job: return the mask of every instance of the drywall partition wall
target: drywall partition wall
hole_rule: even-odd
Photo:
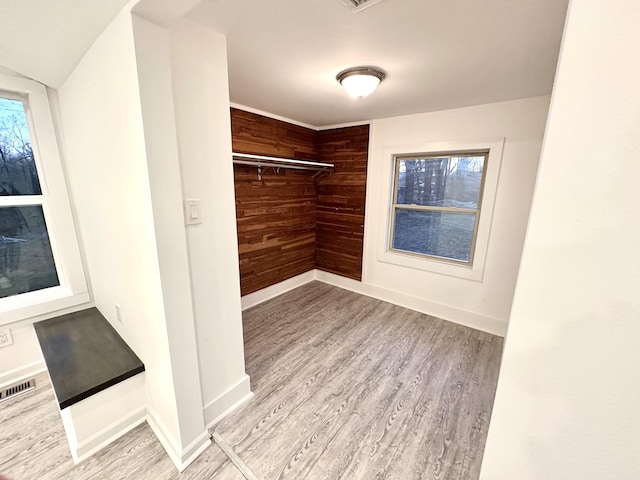
[[[316,138],[316,145],[318,153],[317,161],[333,163],[335,166],[333,174],[320,176],[316,183],[317,198],[316,241],[316,268],[322,270],[358,280],[362,279],[362,263],[364,232],[365,201],[369,139],[369,125],[364,125],[319,131]]]
[[[528,99],[378,120],[373,121],[369,157],[365,234],[364,283],[376,296],[446,319],[498,334],[504,334],[510,309],[533,189],[549,101],[548,96]],[[392,153],[429,152],[433,148],[469,145],[501,144],[504,139],[504,143],[491,224],[482,278],[475,280],[423,270],[419,261],[414,267],[387,262],[384,254],[388,236],[387,226],[392,185]]]
[[[264,168],[262,180],[258,179],[256,168],[235,165],[235,194],[241,286],[243,296],[313,269],[315,265],[316,192],[311,172],[282,169],[279,173]],[[243,153],[309,160],[316,160],[316,131],[278,120],[232,108],[231,113],[231,127],[233,151]]]
[[[208,426],[233,405],[250,396],[249,377],[245,374],[236,234],[233,170],[231,159],[231,136],[225,38],[199,25],[184,21],[170,29],[170,51],[174,106],[182,175],[184,198],[201,200],[201,224],[186,226],[197,337],[205,421]]]
[[[528,480],[601,479],[634,480],[640,478],[640,409],[640,378],[638,373],[640,326],[640,229],[637,210],[640,139],[637,131],[640,124],[640,31],[637,27],[640,3],[630,0],[617,1],[615,9],[605,2],[588,0],[572,2],[569,10],[532,209],[505,347],[481,476],[482,480]]]
[[[146,157],[132,24],[129,4],[103,32],[59,90],[59,100],[62,142],[66,168],[96,305],[145,363],[147,404],[172,437],[179,439],[179,426],[161,284],[148,169]],[[121,306],[123,324],[116,320],[115,303]]]
[[[166,329],[169,345],[172,377],[178,413],[179,435],[167,451],[179,468],[188,464],[192,457],[208,446],[210,442],[204,421],[195,325],[194,321],[189,262],[182,204],[183,197],[173,98],[169,31],[137,16],[132,16],[138,79],[154,225]]]
[[[32,324],[19,327],[11,327],[11,334],[13,343],[11,345],[0,348],[0,386],[17,381],[31,375],[44,371],[46,368]]]

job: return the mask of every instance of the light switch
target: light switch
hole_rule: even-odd
[[[199,224],[202,223],[201,216],[200,199],[186,199],[185,202],[185,214],[186,224],[189,225]]]
[[[190,211],[190,219],[193,220],[198,220],[199,218],[199,214],[197,205],[193,204],[191,204],[189,205]]]

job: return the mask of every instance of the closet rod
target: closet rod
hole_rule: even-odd
[[[300,169],[322,171],[333,169],[334,164],[330,163],[309,161],[303,160],[275,157],[247,154],[233,152],[232,154],[234,163],[245,165],[266,166],[270,167],[275,166],[286,168]]]
[[[235,159],[233,161],[234,164],[242,165],[263,167],[274,168],[278,169],[281,168],[303,170],[309,170],[321,172],[326,171],[331,171],[331,167],[322,167],[299,165],[280,164],[273,162],[271,163],[263,161],[239,160]]]

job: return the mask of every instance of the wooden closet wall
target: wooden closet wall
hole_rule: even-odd
[[[361,275],[366,175],[369,125],[317,132],[313,130],[237,109],[231,108],[232,143],[234,152],[327,162],[336,164],[332,176],[324,174],[313,181],[311,172],[282,169],[278,174],[266,167],[259,182],[255,167],[234,165],[241,293],[245,295],[316,268],[359,280]]]
[[[361,281],[364,228],[365,200],[369,135],[369,125],[318,131],[316,145],[318,152],[317,161],[335,163],[335,169],[331,176],[323,175],[317,179],[316,186],[317,195],[316,204],[317,215],[316,226],[316,268]]]

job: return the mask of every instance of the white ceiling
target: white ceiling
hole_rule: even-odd
[[[549,94],[551,90],[568,0],[387,0],[354,14],[339,0],[205,0],[187,16],[227,36],[231,102],[243,105],[315,126],[322,126]],[[341,69],[360,65],[380,66],[388,75],[375,94],[360,101],[349,98],[334,79]]]
[[[90,46],[120,10],[130,0],[0,0],[0,11],[3,17],[0,28],[0,65],[28,77],[32,78],[52,87],[59,87],[67,77]]]
[[[340,0],[205,0],[188,14],[190,18],[226,35],[228,43],[230,93],[232,102],[315,126],[322,126],[548,94],[551,90],[565,13],[568,0],[385,0],[354,15]],[[0,29],[0,65],[53,87],[60,86],[88,48],[128,0],[0,0],[4,20]],[[359,65],[374,65],[385,69],[387,77],[374,94],[360,101],[349,98],[334,79],[341,69]],[[144,0],[150,4],[163,8],[160,0]],[[187,8],[198,0],[183,1]]]

